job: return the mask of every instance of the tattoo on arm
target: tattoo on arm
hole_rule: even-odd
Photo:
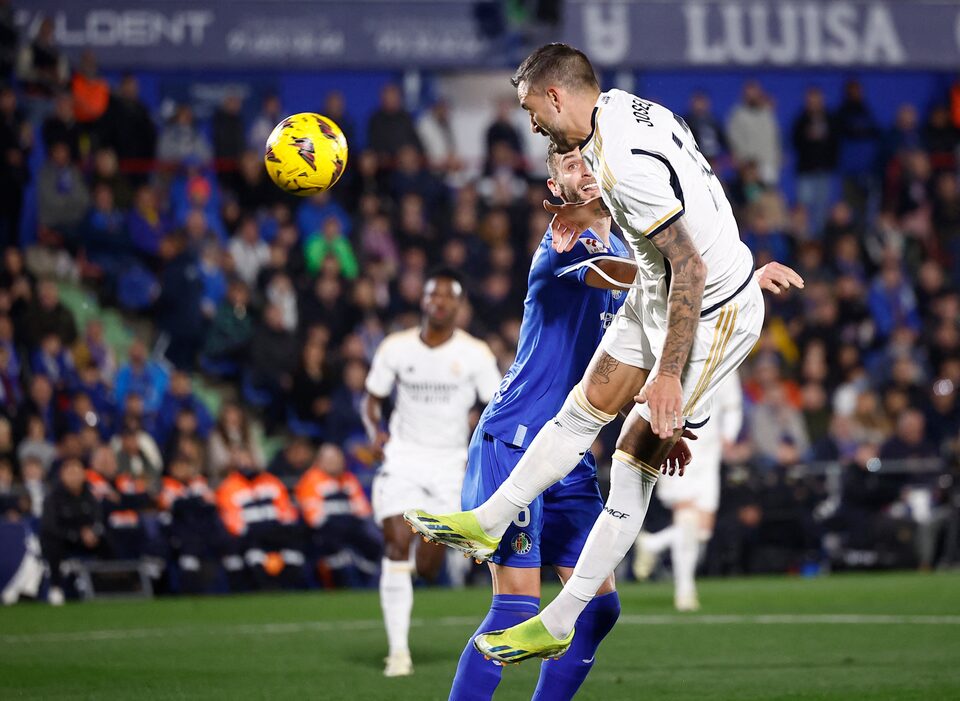
[[[593,216],[598,219],[610,217],[611,215],[601,196],[598,196],[593,199],[579,204],[580,208],[589,213]]]
[[[650,240],[667,261],[672,273],[670,288],[668,292],[668,309],[667,332],[660,362],[660,371],[667,375],[680,378],[692,346],[701,311],[706,274],[706,266],[693,243],[683,217]]]
[[[612,373],[616,371],[620,363],[614,358],[604,353],[602,354],[590,375],[589,382],[593,384],[604,385],[609,384]]]

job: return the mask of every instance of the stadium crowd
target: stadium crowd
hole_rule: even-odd
[[[456,133],[445,100],[415,114],[406,109],[399,86],[387,85],[368,125],[354,124],[346,96],[331,92],[317,109],[341,125],[349,141],[364,129],[366,149],[355,149],[343,179],[332,191],[299,201],[271,184],[262,166],[262,143],[285,112],[277,97],[267,97],[251,122],[239,97],[227,96],[209,124],[199,124],[186,103],[163,122],[140,101],[135,74],[109,85],[89,50],[73,65],[56,44],[50,21],[19,43],[6,5],[0,14],[0,381],[0,516],[35,524],[55,587],[60,583],[60,561],[82,554],[170,562],[176,589],[207,590],[223,564],[229,587],[363,583],[374,573],[381,548],[364,490],[373,466],[359,414],[368,362],[385,333],[417,323],[424,274],[435,263],[457,268],[467,276],[470,305],[463,324],[490,344],[504,370],[512,360],[524,300],[528,259],[548,225],[543,181],[530,175],[512,105],[501,107],[483,135]],[[726,117],[713,114],[708,94],[693,94],[685,118],[725,185],[758,266],[774,259],[796,268],[808,282],[804,292],[770,299],[766,332],[742,377],[747,405],[742,436],[725,449],[726,476],[718,527],[707,568],[720,572],[797,568],[844,551],[871,550],[874,564],[933,566],[955,519],[949,500],[960,441],[960,170],[960,86],[932,107],[903,104],[893,124],[878,123],[860,85],[852,79],[839,96],[811,87],[793,124],[779,124],[760,82],[746,82],[741,102]],[[61,279],[79,279],[106,306],[118,308],[143,332],[119,358],[96,318],[79,329],[57,286]],[[214,417],[193,388],[198,377],[213,381],[229,399]],[[21,218],[27,193],[36,193],[36,240],[21,246]],[[469,169],[456,147],[467,138],[485,138],[486,162]],[[260,421],[269,435],[287,437],[276,455],[266,456],[252,424]],[[795,169],[796,196],[788,201],[778,182],[784,167]],[[815,466],[841,464],[838,491]],[[34,150],[43,153],[40,169],[29,168]]]

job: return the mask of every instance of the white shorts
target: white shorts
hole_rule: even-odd
[[[682,378],[684,408],[683,417],[688,428],[703,426],[709,418],[713,395],[726,377],[737,369],[755,347],[761,333],[764,315],[764,303],[759,285],[753,278],[740,293],[726,304],[700,319],[693,344]],[[651,370],[651,376],[656,373],[666,334],[666,324],[644,309],[641,295],[632,293],[603,337],[601,348],[612,357],[631,366]],[[650,414],[647,406],[640,404],[632,409],[649,422]]]
[[[460,497],[466,462],[466,449],[453,451],[423,450],[393,448],[388,444],[385,451],[385,460],[372,484],[372,504],[375,520],[379,523],[389,517],[399,515],[408,509],[419,508],[432,513],[448,513],[460,510]]]
[[[696,441],[689,442],[692,458],[683,476],[660,475],[656,488],[656,494],[660,502],[666,507],[671,509],[678,503],[690,503],[700,511],[714,513],[718,510],[720,491],[720,474],[722,447],[720,440],[710,440],[702,437]]]

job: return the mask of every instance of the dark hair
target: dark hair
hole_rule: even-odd
[[[599,83],[589,60],[584,53],[566,44],[560,43],[552,43],[540,47],[528,56],[518,67],[511,80],[512,85],[516,87],[522,82],[526,83],[529,90],[540,90],[548,84],[554,84],[574,88],[592,88],[599,89]]]
[[[561,155],[558,150],[556,144],[551,140],[548,145],[546,160],[548,174],[550,178],[556,180],[559,175],[559,159]]]
[[[425,283],[439,278],[448,279],[459,284],[462,290],[466,288],[463,276],[456,270],[450,267],[444,266],[438,266],[430,269],[425,278]]]

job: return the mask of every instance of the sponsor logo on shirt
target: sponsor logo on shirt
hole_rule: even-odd
[[[600,241],[592,238],[585,237],[580,239],[579,239],[589,253],[594,254],[606,253],[608,250],[606,246]]]

